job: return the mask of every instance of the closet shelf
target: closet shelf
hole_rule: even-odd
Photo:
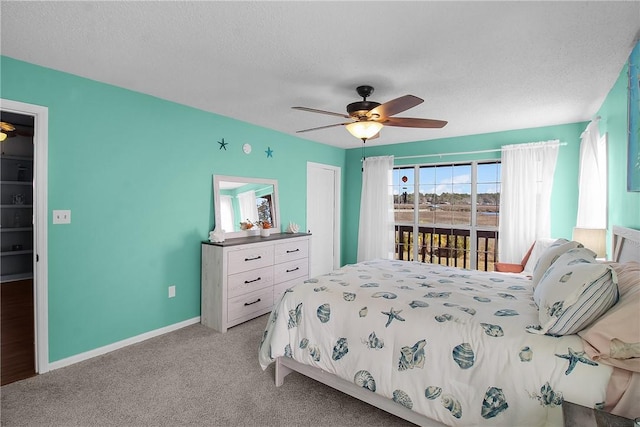
[[[31,279],[33,278],[33,273],[29,272],[28,273],[24,273],[14,274],[4,275],[0,276],[0,282],[4,283],[6,282],[10,282],[22,280]]]
[[[2,233],[19,232],[23,232],[32,231],[33,229],[33,227],[12,227],[10,228],[6,227],[4,228],[0,228],[0,232]]]
[[[10,251],[4,251],[0,252],[0,256],[4,257],[5,256],[16,256],[21,255],[32,254],[33,252],[33,250],[17,250],[13,251],[9,250]]]
[[[1,182],[0,180],[0,184],[5,185],[14,185],[27,186],[31,186],[34,184],[30,181],[26,181],[8,180],[2,180]]]
[[[8,155],[4,155],[4,154],[0,157],[4,160],[10,160],[25,161],[32,162],[34,158],[30,157],[22,156]]]

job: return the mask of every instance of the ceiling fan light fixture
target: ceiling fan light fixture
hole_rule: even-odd
[[[6,122],[0,122],[0,142],[5,141],[8,136],[6,132],[10,132],[15,131],[15,127],[11,124]]]
[[[374,136],[381,130],[383,126],[381,123],[374,121],[358,121],[346,125],[347,130],[355,137],[359,139],[365,140],[370,138]]]

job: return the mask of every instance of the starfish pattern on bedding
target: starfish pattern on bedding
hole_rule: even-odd
[[[395,311],[392,307],[389,312],[380,312],[383,314],[387,315],[388,317],[387,323],[386,323],[385,327],[388,327],[394,319],[396,319],[400,321],[406,321],[398,314],[403,311],[401,310]]]
[[[569,360],[569,366],[566,371],[564,375],[569,375],[573,370],[578,362],[593,366],[598,366],[598,363],[595,362],[586,357],[584,351],[580,352],[575,352],[572,348],[568,347],[568,354],[554,354],[558,357],[563,358]]]

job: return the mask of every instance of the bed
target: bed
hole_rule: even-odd
[[[614,266],[584,259],[588,249],[575,245],[566,254],[550,257],[552,263],[540,273],[534,290],[533,280],[521,275],[475,271],[407,261],[375,260],[346,266],[329,274],[310,279],[289,289],[270,315],[259,349],[259,360],[263,370],[272,363],[276,364],[276,385],[280,386],[288,373],[296,371],[419,425],[432,426],[446,425],[537,426],[562,423],[561,403],[565,400],[589,407],[611,407],[610,379],[628,371],[608,363],[605,356],[595,361],[587,353],[584,339],[574,329],[584,330],[588,324],[593,324],[592,313],[572,312],[569,303],[563,308],[546,302],[544,293],[551,283],[570,284],[581,273],[563,272],[563,263],[596,271],[599,282],[590,287],[591,293],[580,298],[602,301],[598,319],[620,300]],[[640,231],[614,226],[613,239],[614,260],[632,262],[640,260]],[[637,374],[630,373],[618,382],[624,387],[637,388]],[[619,387],[615,392],[617,402],[635,398]],[[537,309],[545,307],[545,318]]]

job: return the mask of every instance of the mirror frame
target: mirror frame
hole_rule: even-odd
[[[280,233],[279,201],[278,192],[278,182],[274,179],[258,178],[218,175],[213,175],[214,207],[214,228],[221,223],[220,200],[220,182],[230,181],[231,182],[256,183],[268,184],[273,185],[273,210],[272,215],[273,221],[273,225],[271,229],[271,233]],[[239,231],[225,231],[225,238],[246,237],[256,235],[254,231],[243,230]]]

